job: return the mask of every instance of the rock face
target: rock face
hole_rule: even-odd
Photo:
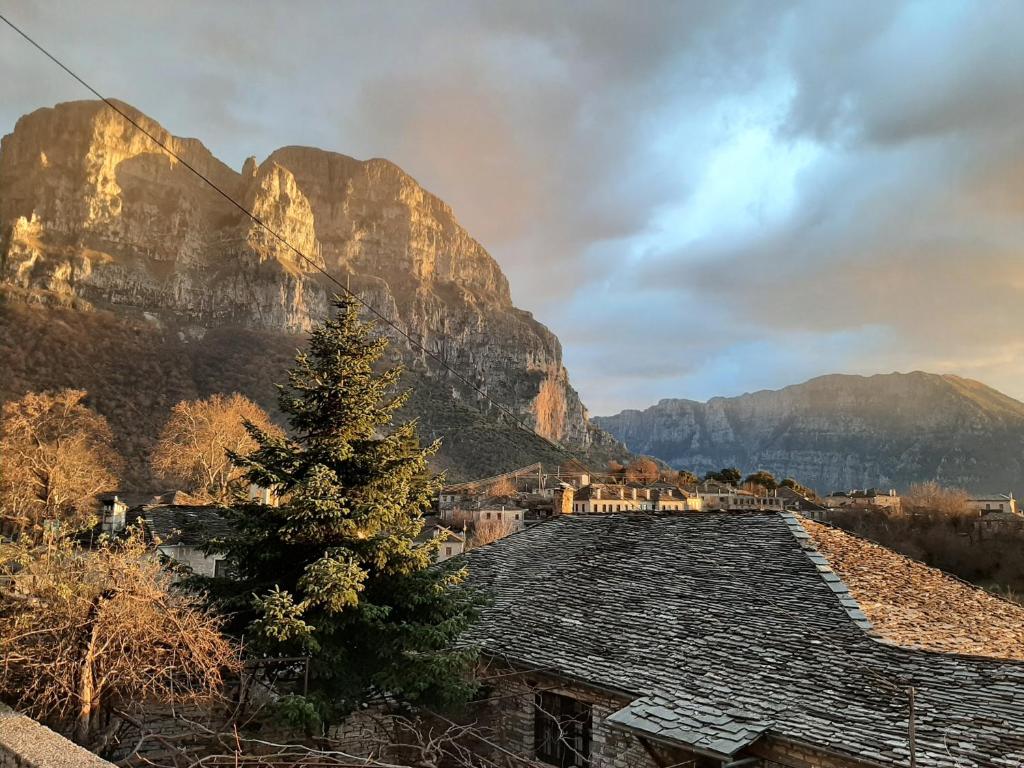
[[[675,399],[664,400],[644,411],[631,410],[593,420],[635,452],[655,456],[674,466],[700,473],[734,465],[746,471],[766,469],[781,477],[792,476],[822,492],[869,486],[905,488],[910,483],[932,479],[976,492],[1024,491],[1024,404],[978,382],[953,376],[917,372],[866,377],[842,375],[824,376],[777,391],[763,391],[730,398],[714,398],[705,403]]]
[[[25,115],[0,145],[0,286],[10,296],[145,318],[183,339],[200,339],[213,328],[235,327],[280,335],[302,333],[325,313],[333,286],[319,272],[101,102],[72,102]],[[507,281],[496,262],[455,220],[452,209],[387,160],[359,161],[343,155],[304,147],[282,147],[260,163],[251,158],[238,173],[214,157],[198,140],[177,138],[131,107],[121,104],[138,122],[301,251],[442,360],[512,410],[541,435],[579,449],[612,442],[592,426],[562,364],[560,341],[531,315],[512,306]],[[402,361],[454,400],[472,404],[480,397],[396,333],[392,333]]]

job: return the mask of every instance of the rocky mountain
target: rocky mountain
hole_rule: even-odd
[[[114,420],[121,437],[144,453],[169,406],[182,397],[236,388],[271,406],[274,387],[304,332],[325,313],[333,287],[327,279],[100,101],[64,103],[23,116],[0,144],[0,332],[0,368],[11,372],[0,385],[0,399],[16,396],[26,389],[68,385],[88,387],[96,406]],[[594,428],[563,367],[559,341],[546,327],[512,304],[507,281],[497,263],[457,222],[450,207],[388,160],[361,160],[313,148],[283,147],[259,163],[251,157],[238,172],[217,159],[199,140],[175,137],[131,106],[118,104],[151,133],[434,354],[514,412],[540,435],[584,452],[621,451],[607,435]],[[450,438],[441,463],[470,473],[534,460],[544,441],[533,440],[515,450],[504,449],[508,430],[481,398],[399,334],[392,333],[397,357],[410,368],[409,379],[420,390],[411,408],[429,434]],[[467,423],[476,425],[471,451],[476,466],[465,466],[456,445],[470,433]],[[125,425],[114,407],[139,415]]]
[[[792,476],[820,491],[874,486],[904,488],[911,483],[931,479],[977,492],[1024,492],[1024,404],[976,381],[953,376],[918,372],[870,376],[828,375],[776,391],[761,391],[736,397],[714,398],[706,402],[668,398],[643,411],[627,410],[614,416],[595,418],[594,422],[622,440],[631,451],[655,456],[676,467],[700,473],[730,465],[749,471],[765,468],[778,476]]]

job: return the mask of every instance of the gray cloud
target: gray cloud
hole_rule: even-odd
[[[47,4],[15,0],[7,11],[109,93],[136,105],[176,133],[197,136],[233,165],[286,144],[301,143],[394,160],[447,201],[508,272],[515,297],[562,337],[572,378],[595,413],[645,405],[662,397],[729,394],[837,370],[854,372],[922,368],[972,374],[1017,396],[1024,396],[1024,344],[1018,341],[1024,271],[1020,249],[1024,152],[1024,7],[1007,1],[971,6],[948,2],[826,4],[802,0],[769,6],[759,2],[376,3],[180,3],[165,8],[122,1]],[[53,67],[0,28],[0,122],[9,127],[22,112],[83,95]]]

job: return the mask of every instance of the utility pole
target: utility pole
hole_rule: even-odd
[[[915,705],[916,690],[914,686],[909,686],[907,692],[909,703],[908,726],[908,744],[910,755],[910,768],[916,768],[917,764],[916,759],[916,744],[915,721],[916,714]]]

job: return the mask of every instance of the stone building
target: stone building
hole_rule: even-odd
[[[844,507],[883,508],[898,512],[901,508],[901,499],[894,489],[883,491],[873,488],[863,490],[858,489],[847,491],[834,491],[825,499],[826,505],[833,508]]]
[[[784,499],[774,491],[759,495],[747,490],[739,489],[727,484],[710,481],[706,481],[697,485],[695,490],[702,502],[703,509],[709,511],[758,512],[770,511],[781,512],[785,509]]]
[[[979,512],[983,514],[994,512],[1005,513],[1014,515],[1019,514],[1017,502],[1012,494],[992,494],[974,498],[970,498],[967,502],[969,509]]]
[[[575,514],[597,514],[623,512],[680,511],[700,511],[701,506],[699,497],[673,485],[665,483],[638,484],[592,483],[577,490],[573,497],[571,511]]]
[[[160,503],[164,497],[156,497],[156,503],[143,504],[129,508],[117,494],[101,498],[101,522],[94,534],[121,535],[130,527],[141,526],[143,533],[161,554],[190,569],[197,575],[210,576],[225,576],[226,560],[215,553],[206,554],[203,550],[210,540],[228,535],[229,531],[218,505]],[[168,494],[169,498],[176,499],[178,494]]]
[[[435,562],[442,562],[465,552],[466,538],[465,534],[452,529],[439,523],[436,518],[428,517],[425,521],[423,529],[417,540],[424,543],[437,539],[441,539],[434,557]]]
[[[898,646],[876,628],[797,518],[788,514],[731,514],[710,512],[696,515],[616,514],[558,516],[466,556],[471,583],[493,596],[468,640],[480,644],[492,683],[474,717],[494,731],[493,744],[503,754],[566,768],[740,768],[973,768],[1024,765],[1024,663]],[[1020,608],[1008,626],[1018,648],[1024,649]],[[970,619],[975,635],[986,626]]]

